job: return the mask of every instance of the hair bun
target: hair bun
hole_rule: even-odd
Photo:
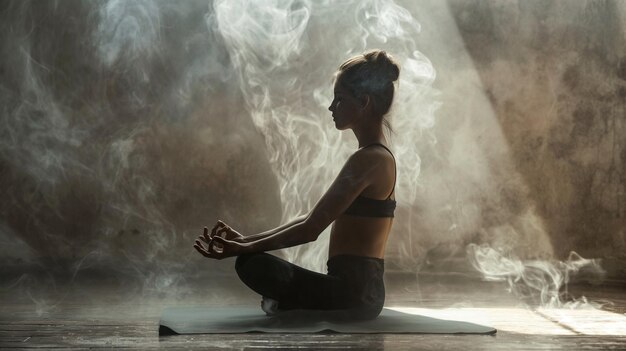
[[[400,71],[398,64],[395,61],[392,56],[383,50],[376,49],[367,52],[363,54],[366,60],[370,63],[375,67],[379,74],[387,80],[391,82],[398,80]]]
[[[394,82],[399,79],[400,68],[391,55],[382,50],[372,50],[350,58],[341,64],[335,76],[337,80],[336,83],[340,84],[356,97],[361,97],[365,94],[369,94],[373,98],[374,113],[379,116],[384,116],[390,109],[393,100],[395,88]]]

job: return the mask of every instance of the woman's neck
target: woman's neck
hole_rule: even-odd
[[[386,145],[386,140],[381,128],[372,128],[368,129],[358,130],[352,129],[358,141],[359,147],[360,148],[376,143],[380,143],[381,144]]]

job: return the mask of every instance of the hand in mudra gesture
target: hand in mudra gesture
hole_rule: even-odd
[[[194,248],[202,255],[209,258],[220,259],[233,256],[236,256],[244,252],[249,245],[246,241],[244,236],[220,220],[218,220],[216,224],[210,232],[208,231],[208,227],[204,227],[203,234],[198,237],[195,241]]]

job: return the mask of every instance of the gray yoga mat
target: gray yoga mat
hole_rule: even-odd
[[[237,306],[227,307],[190,306],[188,307],[169,307],[164,310],[161,317],[159,329],[159,335],[186,334],[214,334],[255,332],[276,333],[318,333],[325,332],[348,333],[393,333],[440,334],[496,334],[496,329],[486,326],[460,321],[446,320],[400,312],[385,308],[376,319],[365,321],[347,321],[339,319],[331,312],[303,311],[290,311],[269,317],[258,307],[241,307]]]

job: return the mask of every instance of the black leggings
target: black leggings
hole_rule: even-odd
[[[236,270],[241,280],[254,291],[261,295],[278,301],[278,310],[302,309],[307,310],[340,310],[349,312],[350,318],[361,319],[369,319],[377,317],[380,313],[384,304],[385,292],[383,279],[384,267],[384,259],[349,255],[338,255],[330,258],[327,263],[328,271],[327,275],[307,270],[284,260],[266,253],[254,253],[239,256],[236,261]]]

